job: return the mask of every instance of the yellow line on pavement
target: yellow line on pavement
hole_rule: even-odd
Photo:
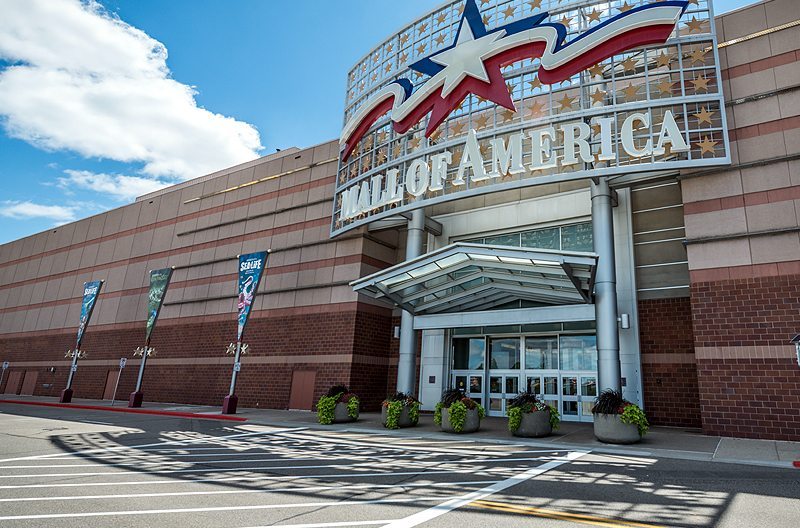
[[[570,521],[577,523],[604,527],[609,528],[629,528],[633,527],[642,528],[664,528],[657,525],[626,521],[589,515],[579,514],[539,508],[522,506],[513,504],[479,500],[471,503],[472,506],[511,513],[530,515],[558,520]]]

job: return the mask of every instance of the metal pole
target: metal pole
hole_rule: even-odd
[[[235,394],[235,390],[237,379],[238,372],[237,369],[237,365],[240,361],[241,345],[241,341],[238,341],[234,358],[234,365],[232,375],[230,388],[229,392],[229,396],[233,396]]]
[[[142,355],[142,359],[140,364],[140,368],[138,374],[135,390],[134,392],[137,393],[141,391],[142,381],[143,383],[143,377],[145,369],[146,360],[147,360],[149,346],[145,345]]]
[[[124,371],[123,370],[122,366],[119,370],[118,374],[118,378],[116,381],[113,395],[112,396],[111,406],[115,406],[114,405],[116,394],[120,380],[122,371]]]
[[[72,358],[72,362],[67,381],[66,390],[72,389],[71,387],[78,360],[78,355],[79,349],[78,351],[77,347],[73,354]]]
[[[595,311],[597,338],[598,366],[598,386],[600,390],[610,389],[621,390],[621,377],[618,322],[613,219],[613,197],[606,178],[600,178],[591,184],[592,218],[594,251],[599,255],[595,281]]]
[[[6,370],[4,367],[0,372],[0,387],[2,387],[2,382],[3,384],[4,375]]]
[[[401,320],[397,382],[397,390],[411,395],[415,392],[416,380],[416,341],[413,326],[414,316],[409,312],[402,310]],[[406,260],[416,258],[422,254],[424,238],[425,216],[423,208],[412,211],[408,224],[408,229],[406,251]]]

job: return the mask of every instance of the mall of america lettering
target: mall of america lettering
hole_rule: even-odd
[[[607,117],[594,120],[600,131],[599,149],[594,153],[590,144],[591,126],[581,121],[562,123],[558,127],[564,139],[562,156],[555,155],[557,132],[554,126],[509,135],[508,139],[496,138],[490,141],[489,170],[486,169],[487,160],[482,156],[475,131],[471,130],[467,136],[463,154],[450,182],[454,186],[465,186],[468,177],[472,183],[540,170],[571,166],[579,163],[612,162],[618,160],[612,128],[615,118]],[[391,204],[402,202],[405,193],[416,198],[430,191],[443,190],[453,159],[452,152],[448,150],[409,162],[402,180],[398,169],[389,169],[385,174],[378,174],[342,192],[341,219],[351,219]],[[671,112],[666,110],[660,128],[655,129],[655,141],[649,138],[643,146],[636,146],[634,139],[634,129],[649,128],[651,120],[650,113],[633,113],[626,118],[620,128],[618,139],[623,151],[632,158],[664,155],[669,147],[671,154],[690,150]],[[530,153],[530,164],[523,165],[523,155],[526,151]]]

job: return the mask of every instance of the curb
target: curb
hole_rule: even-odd
[[[242,417],[223,415],[212,415],[208,414],[170,411],[165,411],[145,409],[135,409],[122,407],[118,408],[105,406],[60,403],[29,401],[0,399],[0,404],[12,404],[75,409],[86,410],[106,411],[124,413],[155,415],[178,417],[242,422],[249,420]]]

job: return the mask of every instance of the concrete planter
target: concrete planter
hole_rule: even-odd
[[[514,436],[523,437],[530,437],[534,438],[547,436],[552,433],[552,427],[550,423],[550,412],[546,410],[542,411],[537,411],[529,413],[522,413],[522,417],[520,425],[518,429],[512,433]]]
[[[400,428],[413,427],[417,423],[412,421],[409,415],[409,406],[403,406],[400,414],[397,420],[397,423]],[[385,427],[387,422],[387,415],[388,411],[387,407],[382,406],[381,413],[381,422]]]
[[[465,420],[464,426],[460,433],[470,433],[478,431],[480,427],[480,417],[478,409],[468,409]],[[449,413],[449,409],[443,407],[442,412],[442,422],[441,427],[443,431],[451,433],[456,433],[450,422]]]
[[[602,442],[617,444],[632,444],[640,441],[641,437],[635,424],[625,424],[621,422],[621,418],[619,414],[608,414],[594,413],[594,434],[596,438]]]
[[[352,422],[358,419],[351,418],[348,413],[347,403],[340,402],[336,404],[334,412],[334,418],[333,423],[343,423]]]

